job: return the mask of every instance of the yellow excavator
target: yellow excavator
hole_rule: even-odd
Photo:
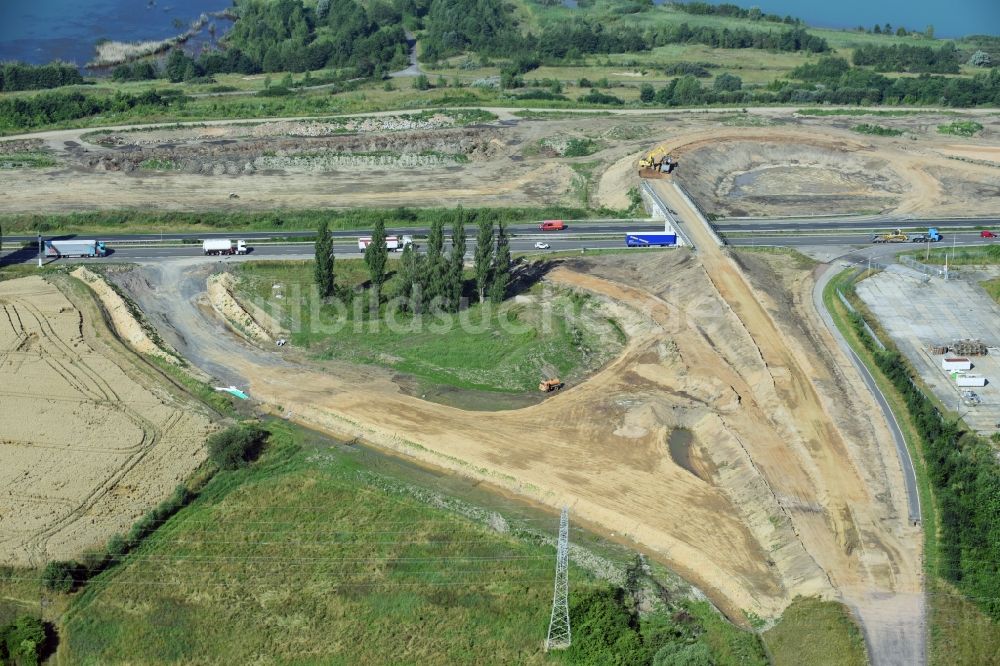
[[[661,146],[655,149],[639,160],[639,177],[650,179],[660,179],[665,178],[672,173],[679,163],[667,153],[667,149]]]

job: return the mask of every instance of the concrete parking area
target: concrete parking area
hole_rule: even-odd
[[[927,278],[896,264],[887,270],[857,284],[857,293],[875,315],[898,347],[909,359],[920,376],[944,404],[962,416],[971,428],[988,435],[998,431],[997,426],[1000,421],[1000,306],[975,282],[955,279]],[[931,353],[931,345],[951,345],[955,340],[981,339],[988,347],[987,355],[969,357],[974,367],[968,373],[986,377],[986,386],[961,389],[942,367],[943,355]],[[973,392],[963,396],[963,390]]]

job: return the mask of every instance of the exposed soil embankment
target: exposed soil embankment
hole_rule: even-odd
[[[207,293],[212,306],[231,328],[252,341],[269,343],[274,341],[274,334],[280,334],[280,326],[269,317],[259,308],[254,308],[254,314],[243,307],[233,295],[234,277],[229,273],[219,273],[209,277],[207,283]]]
[[[496,130],[480,128],[453,128],[431,131],[342,134],[332,136],[251,138],[149,143],[141,140],[141,135],[106,135],[95,140],[98,144],[115,149],[88,156],[84,166],[96,170],[130,172],[143,169],[234,175],[281,169],[319,171],[350,167],[404,167],[411,168],[447,165],[469,160],[476,161],[494,158],[503,146]]]
[[[164,349],[153,340],[132,312],[129,306],[117,291],[116,291],[100,276],[83,267],[78,267],[71,274],[85,283],[97,296],[105,309],[118,336],[137,352],[158,357],[174,364],[180,363],[173,350]]]

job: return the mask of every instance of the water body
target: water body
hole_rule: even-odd
[[[230,0],[0,0],[0,61],[11,60],[39,64],[58,59],[77,64],[82,67],[95,56],[95,44],[100,39],[119,41],[162,40],[182,33],[204,12],[220,11],[231,5]],[[210,39],[206,29],[187,47],[196,49]],[[217,37],[232,24],[224,19],[213,19],[217,26]],[[180,21],[181,27],[177,28],[174,21]]]
[[[705,0],[713,4],[731,3],[744,7],[758,6],[764,13],[793,16],[801,19],[811,26],[835,28],[855,28],[862,24],[869,29],[876,24],[883,25],[888,22],[894,29],[902,25],[909,30],[923,31],[929,24],[934,26],[935,36],[955,38],[973,34],[1000,34],[1000,3],[996,0],[957,0],[947,3],[929,0],[882,0],[875,2],[868,0],[840,0],[836,2],[803,2],[799,0]],[[666,0],[653,0],[659,5]]]

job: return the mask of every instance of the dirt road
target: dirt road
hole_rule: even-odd
[[[750,455],[792,519],[805,547],[823,569],[841,598],[856,611],[864,627],[875,664],[910,664],[923,662],[921,551],[920,532],[908,523],[901,473],[889,434],[881,427],[875,442],[852,438],[834,418],[814,383],[824,374],[812,355],[779,327],[738,266],[713,240],[706,225],[693,222],[699,218],[670,182],[656,181],[653,186],[661,197],[690,224],[686,226],[710,279],[754,339],[767,371],[749,379],[757,384],[773,417],[786,436],[786,445],[777,451],[759,439],[747,442]],[[874,454],[886,476],[871,478],[866,472],[867,462]],[[824,349],[838,350],[828,333],[821,341]],[[845,358],[839,367],[851,367]]]

